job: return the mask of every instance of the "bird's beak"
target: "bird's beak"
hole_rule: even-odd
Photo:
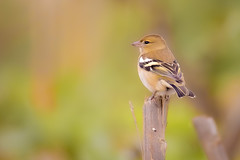
[[[137,42],[134,42],[133,41],[132,46],[138,47],[142,47],[143,44],[139,41],[135,41]]]

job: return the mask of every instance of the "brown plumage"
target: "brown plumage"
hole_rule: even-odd
[[[192,98],[195,97],[194,93],[189,90],[185,87],[185,81],[182,73],[180,69],[180,65],[177,62],[174,56],[168,47],[165,41],[161,36],[157,35],[147,35],[140,40],[131,44],[134,46],[139,47],[140,53],[138,64],[138,70],[139,76],[141,80],[145,87],[155,94],[166,95],[171,95],[176,92],[179,97],[188,96]]]

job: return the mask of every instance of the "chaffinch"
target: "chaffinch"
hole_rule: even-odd
[[[164,39],[159,35],[148,35],[137,41],[131,45],[138,47],[140,51],[140,55],[138,61],[138,70],[139,76],[142,82],[147,89],[153,92],[153,96],[156,94],[170,96],[176,92],[179,97],[188,96],[194,99],[195,94],[191,91],[186,88],[184,79],[183,74],[180,69],[180,66],[176,60],[174,56],[168,47]]]

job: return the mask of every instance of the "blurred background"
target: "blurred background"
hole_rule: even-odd
[[[108,0],[92,1],[72,0],[0,0],[0,160],[141,160],[141,153],[137,133],[128,103],[130,100],[134,104],[138,126],[142,132],[142,108],[144,99],[151,94],[142,84],[139,80],[136,67],[138,54],[138,50],[129,45],[146,34],[155,33],[161,34],[165,39],[181,65],[189,88],[196,93],[197,99],[184,98],[179,100],[175,95],[171,100],[169,111],[166,138],[168,145],[166,159],[171,160],[181,159],[188,160],[205,160],[206,156],[199,142],[192,123],[192,118],[199,115],[210,115],[216,120],[218,128],[229,156],[233,160],[240,160],[240,49],[240,0],[225,0],[199,1],[184,0],[180,1],[170,0],[166,1]]]

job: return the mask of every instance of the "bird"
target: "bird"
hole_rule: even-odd
[[[142,38],[138,41],[131,44],[139,49],[140,54],[138,60],[138,73],[141,81],[146,88],[153,93],[152,98],[156,95],[164,96],[170,96],[176,93],[179,98],[186,96],[192,98],[196,98],[195,94],[191,91],[185,86],[185,82],[183,74],[181,71],[180,66],[170,49],[168,47],[165,40],[160,35],[156,34],[150,34],[152,35],[147,35]]]

